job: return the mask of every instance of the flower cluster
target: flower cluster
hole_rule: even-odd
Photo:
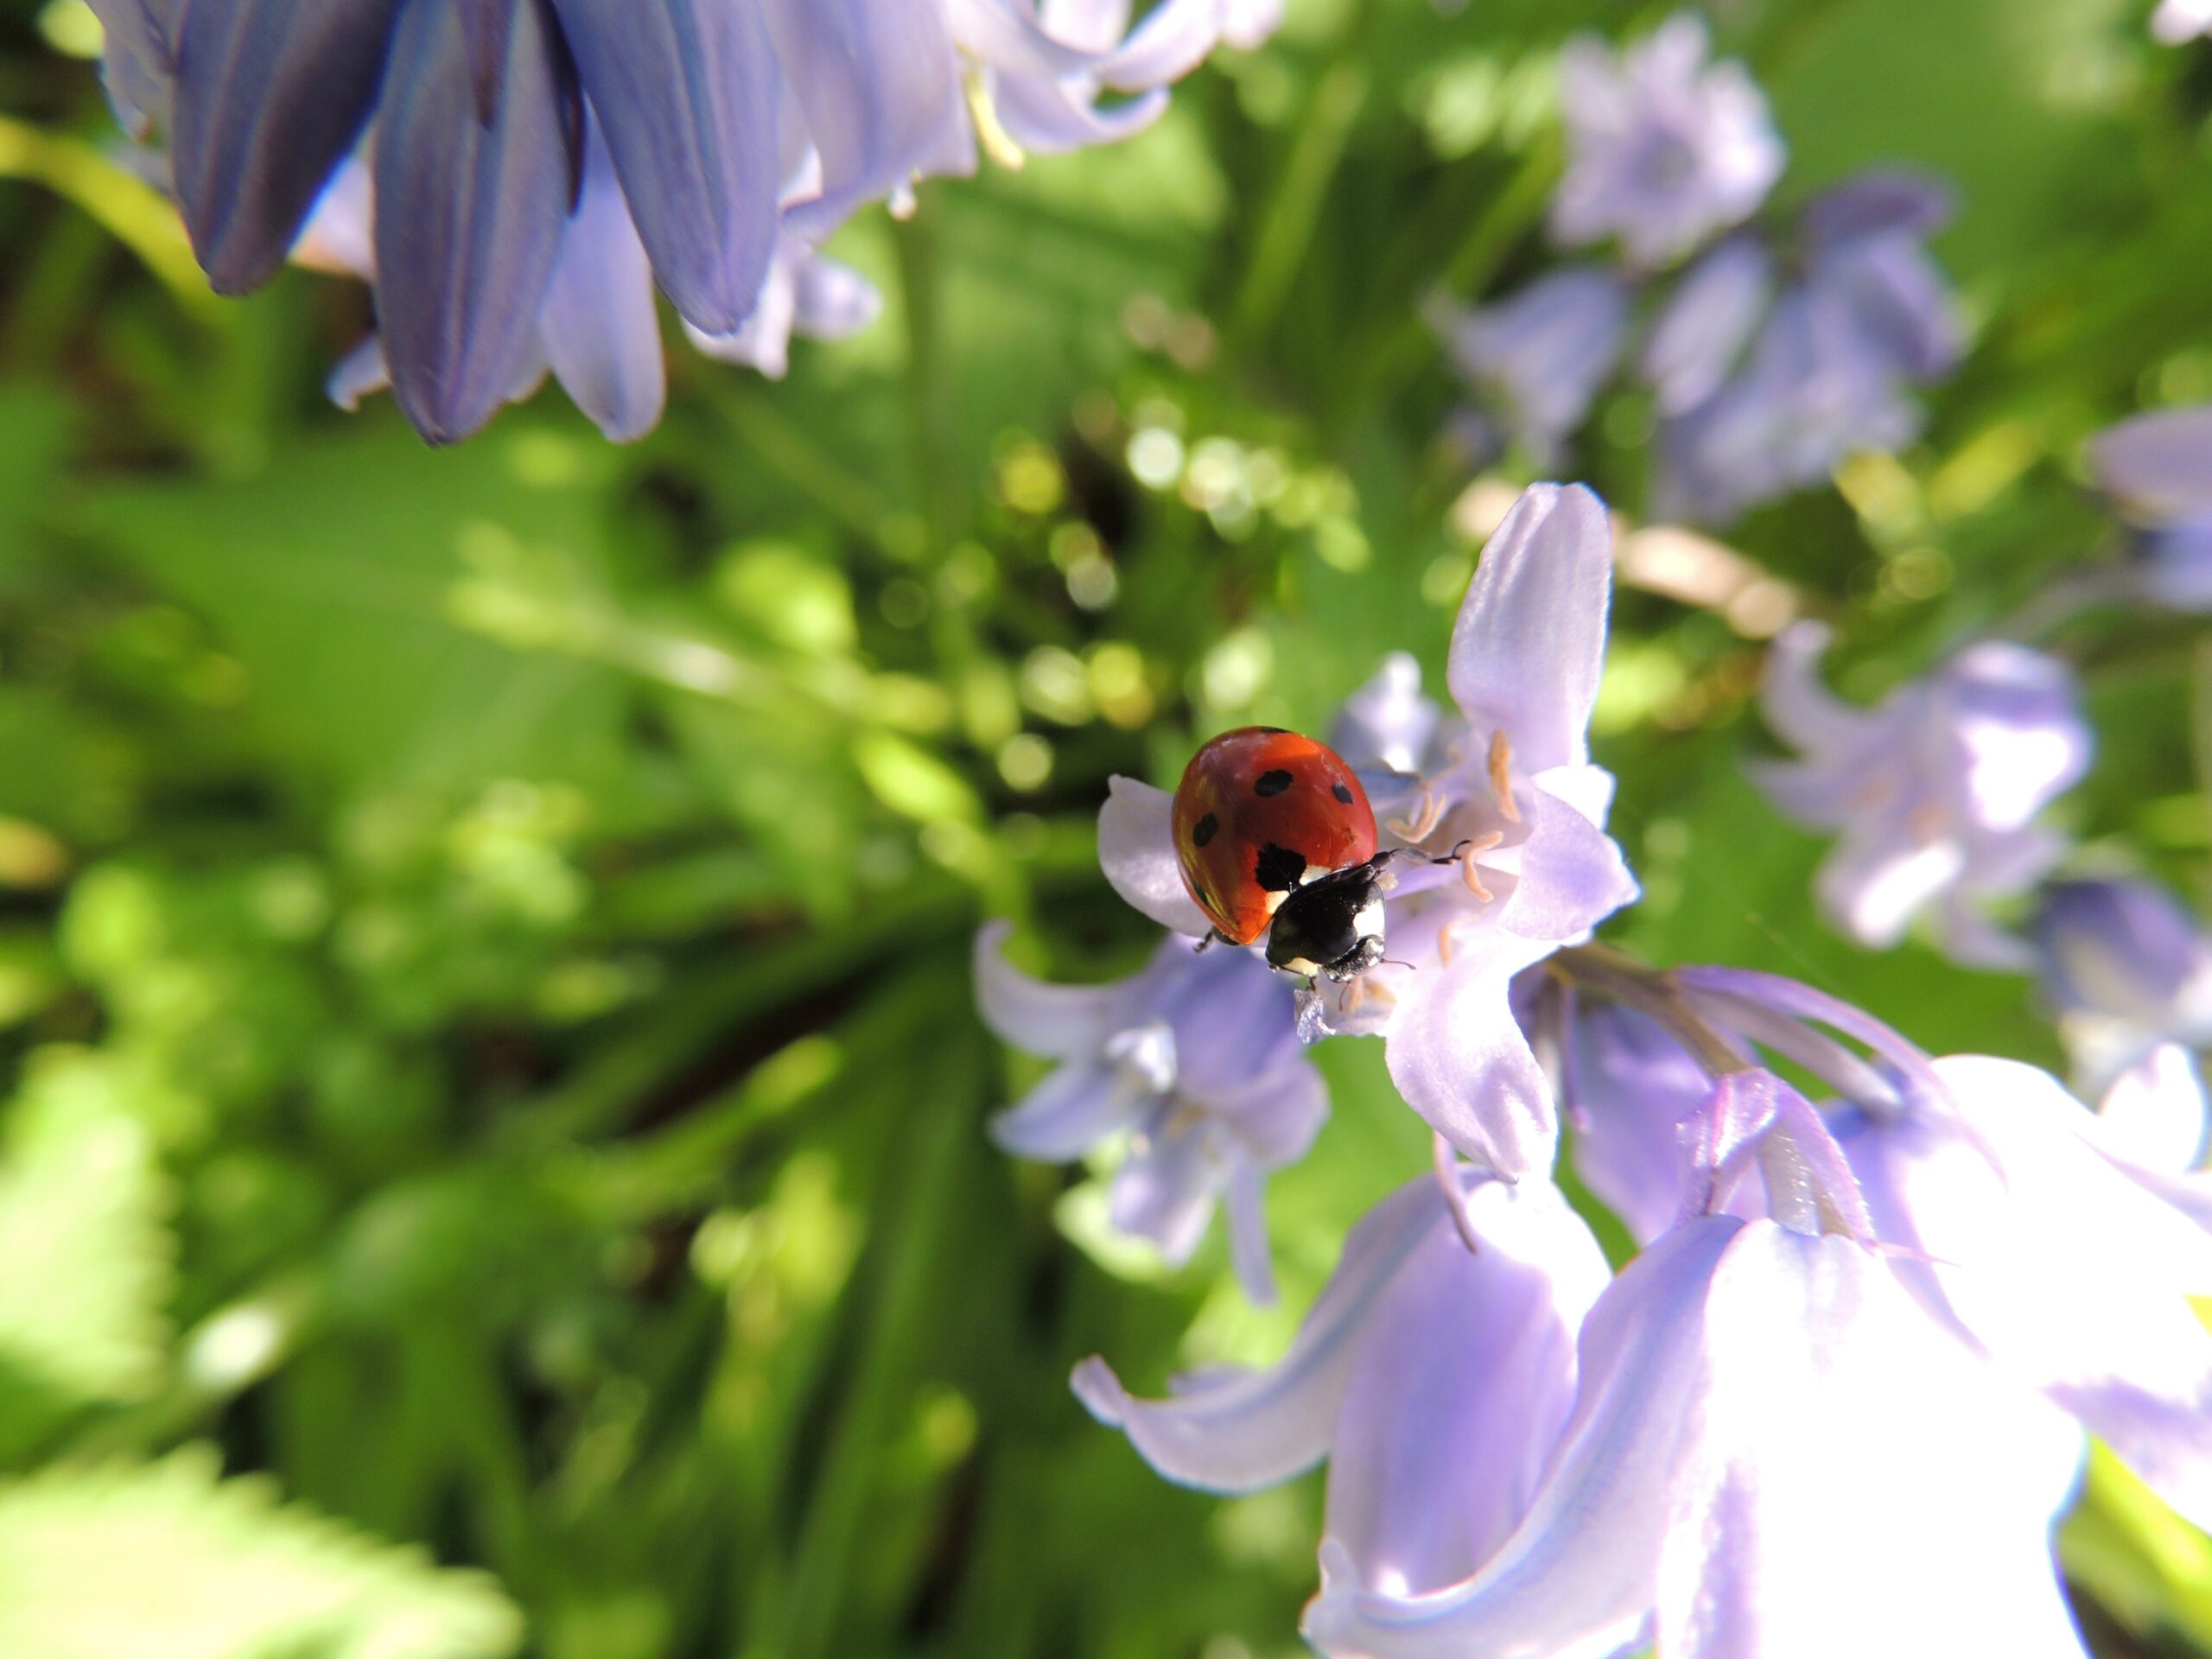
[[[372,281],[380,332],[373,352],[340,372],[337,390],[354,396],[385,377],[407,417],[433,442],[464,438],[551,371],[610,435],[634,436],[658,419],[662,378],[655,285],[711,354],[775,366],[790,328],[836,333],[873,313],[852,277],[814,267],[810,247],[868,201],[904,199],[916,176],[973,172],[979,146],[1057,151],[1125,137],[1158,118],[1173,82],[1225,41],[1249,46],[1272,27],[1273,0],[1163,0],[1134,25],[1123,0],[353,0],[310,6],[267,0],[99,0],[111,99],[134,135],[167,138],[176,198],[196,252],[219,292],[245,292],[281,266],[327,191],[347,196],[345,267]]]
[[[1884,170],[1864,175],[1818,196],[1781,232],[1749,226],[1783,169],[1783,151],[1759,92],[1738,64],[1709,64],[1703,24],[1683,14],[1614,61],[1594,38],[1573,41],[1561,60],[1560,91],[1569,159],[1552,205],[1551,232],[1562,246],[1613,241],[1620,264],[1571,264],[1491,304],[1463,312],[1442,307],[1432,320],[1485,408],[1475,417],[1479,442],[1490,445],[1492,413],[1536,464],[1548,467],[1624,364],[1653,396],[1660,420],[1653,510],[1663,518],[1714,524],[1821,479],[1853,451],[1897,448],[1917,433],[1920,416],[1910,391],[1943,377],[1960,357],[1960,328],[1948,286],[1923,245],[1950,216],[1948,194],[1919,176]],[[1653,299],[1638,339],[1637,299],[1681,259],[1692,259]]]
[[[1590,761],[1584,735],[1606,629],[1604,509],[1585,490],[1535,486],[1487,546],[1452,639],[1449,711],[1427,701],[1411,659],[1394,658],[1346,705],[1332,736],[1369,785],[1393,844],[1455,856],[1412,873],[1387,899],[1391,963],[1302,1007],[1306,1033],[1379,1032],[1398,1089],[1438,1131],[1439,1160],[1362,1220],[1283,1358],[1262,1370],[1212,1370],[1144,1398],[1097,1357],[1077,1368],[1077,1395],[1165,1477],[1213,1491],[1246,1492],[1327,1462],[1326,1528],[1305,1635],[1331,1659],[1452,1659],[1466,1654],[1604,1654],[1647,1643],[1674,1657],[2084,1652],[2056,1577],[2050,1541],[2093,1433],[2190,1519],[2212,1521],[2212,1338],[2189,1300],[2212,1289],[2212,1192],[2204,1092],[2178,1050],[2152,1044],[2092,1111],[2033,1067],[1974,1055],[1933,1060],[1872,1017],[1808,986],[1736,969],[1650,969],[1586,937],[1636,890],[1604,827],[1611,780]],[[1866,876],[1910,895],[1859,906],[1886,917],[1974,891],[2086,751],[2070,703],[2030,665],[2000,659],[1947,669],[1943,708],[1845,709],[1810,685],[1813,640],[1798,639],[1779,704],[1809,755],[1779,786],[1816,803],[1856,780],[1901,793],[1880,817],[1928,820],[1925,845],[1948,844],[1948,880]],[[1003,1033],[1065,1063],[1002,1126],[1059,1119],[1086,1126],[1040,1151],[1071,1156],[1097,1125],[1154,1122],[1173,1086],[1141,1050],[1172,1025],[1177,1065],[1189,1064],[1190,1024],[1156,1011],[1203,960],[1173,937],[1137,981],[1079,993],[1007,978],[995,930],[979,945],[986,1011]],[[2126,894],[2056,888],[2035,931],[2057,996],[2171,1037],[2177,988],[2209,959],[2193,929]],[[1259,1054],[1237,1105],[1193,1081],[1180,1110],[1215,1121],[1252,1168],[1297,1135],[1251,1130],[1244,1101],[1288,1100],[1281,995],[1230,1017],[1225,982],[1206,994],[1203,1042]],[[1178,933],[1205,926],[1179,884],[1160,791],[1117,779],[1099,828],[1102,863],[1125,898]],[[1641,1250],[1617,1274],[1552,1177],[1563,1130],[1580,1185],[1614,1211]],[[1869,873],[1932,855],[1870,841],[1853,859]]]
[[[2212,611],[2212,404],[2139,415],[2104,432],[2092,447],[2092,466],[2099,482],[2122,516],[2137,531],[2126,570],[2131,597],[2190,613]]]
[[[2044,807],[2082,777],[2093,747],[2070,671],[2055,658],[2018,645],[1990,639],[1965,647],[1932,674],[1898,689],[1872,709],[1839,702],[1819,683],[1816,664],[1827,636],[1815,625],[1799,624],[1777,641],[1768,659],[1762,706],[1773,729],[1802,753],[1800,760],[1757,767],[1757,779],[1785,814],[1809,826],[1839,831],[1837,844],[1821,868],[1816,890],[1824,912],[1846,936],[1874,949],[1897,944],[1916,917],[1927,912],[1944,949],[1958,961],[1986,967],[2026,967],[2032,958],[2027,945],[1989,923],[1980,906],[2025,891],[2058,863],[2067,843],[2035,822]]]

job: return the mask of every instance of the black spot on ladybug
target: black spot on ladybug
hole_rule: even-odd
[[[1348,805],[1352,804],[1354,798],[1351,790],[1344,784],[1338,782],[1332,785],[1332,792],[1338,802]]]
[[[1264,890],[1287,892],[1297,886],[1306,867],[1306,861],[1301,854],[1275,843],[1268,843],[1257,855],[1255,869],[1255,879]]]
[[[1210,810],[1197,822],[1192,830],[1192,843],[1198,848],[1205,848],[1216,835],[1219,828],[1217,817]]]
[[[1292,773],[1287,770],[1276,769],[1262,773],[1255,783],[1255,793],[1262,798],[1271,798],[1282,792],[1289,787],[1293,780]]]
[[[1262,726],[1254,728],[1258,733],[1268,734],[1290,734],[1286,728]]]

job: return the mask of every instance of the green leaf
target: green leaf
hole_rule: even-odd
[[[23,1659],[495,1659],[519,1645],[521,1618],[494,1583],[480,1573],[438,1568],[417,1551],[385,1546],[308,1512],[280,1505],[270,1484],[253,1478],[221,1481],[213,1452],[193,1447],[152,1465],[54,1469],[0,1490],[0,1651]]]
[[[72,1059],[46,1070],[11,1115],[8,1155],[0,1166],[0,1450],[12,1449],[54,1421],[85,1406],[141,1398],[161,1379],[165,1330],[162,1313],[170,1289],[172,1245],[164,1221],[168,1198],[144,1123],[124,1112],[92,1063]]]

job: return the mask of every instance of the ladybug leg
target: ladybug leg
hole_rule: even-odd
[[[1215,928],[1210,928],[1206,935],[1200,938],[1193,947],[1193,954],[1204,952],[1217,943],[1228,943],[1226,937]]]

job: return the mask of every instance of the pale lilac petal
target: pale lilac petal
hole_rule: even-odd
[[[1230,1180],[1231,1162],[1212,1127],[1201,1122],[1177,1121],[1172,1102],[1157,1103],[1108,1186],[1108,1214],[1114,1229],[1126,1236],[1150,1240],[1168,1266],[1179,1267],[1188,1262],[1203,1237],[1219,1197]]]
[[[1583,937],[1601,920],[1637,899],[1640,891],[1616,842],[1575,808],[1548,795],[1533,792],[1523,811],[1531,821],[1529,839],[1521,846],[1521,876],[1498,912],[1497,925],[1525,938],[1564,943]]]
[[[301,266],[372,280],[375,272],[372,237],[373,199],[370,168],[358,154],[340,163],[321,194],[289,253],[291,262]]]
[[[1579,264],[1552,272],[1491,304],[1465,311],[1440,307],[1432,319],[1459,370],[1498,410],[1537,466],[1554,462],[1560,441],[1581,425],[1599,391],[1613,377],[1625,338],[1630,296],[1622,276],[1605,267]]]
[[[972,140],[955,46],[943,7],[906,0],[761,0],[789,95],[799,105],[821,161],[821,185],[817,199],[786,210],[785,228],[804,237],[826,233],[860,204],[903,186],[917,173],[957,172],[971,168]]]
[[[1595,1239],[1548,1181],[1514,1186],[1478,1179],[1466,1196],[1467,1214],[1480,1249],[1471,1252],[1451,1225],[1436,1226],[1380,1293],[1367,1319],[1338,1414],[1330,1460],[1326,1536],[1349,1555],[1365,1586],[1395,1594],[1439,1589],[1471,1574],[1506,1541],[1533,1499],[1550,1451],[1573,1404],[1577,1331],[1611,1277]]]
[[[2208,949],[2192,918],[2175,896],[2146,880],[2101,879],[2052,883],[2043,891],[2033,930],[2043,967],[2043,988],[2062,1011],[2125,1018],[2154,1028],[2177,1013],[2184,989],[2205,965]]]
[[[854,269],[817,251],[798,263],[795,273],[795,331],[806,337],[827,341],[843,339],[875,321],[882,311],[882,296],[874,285]]]
[[[1279,1167],[1296,1161],[1308,1152],[1328,1116],[1329,1103],[1325,1083],[1300,1050],[1297,1058],[1269,1070],[1243,1077],[1224,1089],[1188,1084],[1192,1098],[1236,1136],[1249,1159],[1261,1169]]]
[[[704,331],[721,334],[737,329],[752,310],[775,245],[780,168],[776,54],[756,0],[552,0],[575,51],[582,82],[603,130],[632,219],[659,283],[679,313]]]
[[[960,48],[985,64],[1007,73],[1053,78],[1085,73],[1095,66],[1098,53],[1056,40],[1042,28],[1027,0],[948,0],[947,9]]]
[[[1946,672],[1946,686],[1954,704],[1954,732],[1966,764],[1961,782],[1970,798],[1975,824],[2000,833],[2022,828],[2052,798],[2078,781],[2087,769],[2094,739],[2077,712],[2079,693],[2071,670],[2051,656],[2007,642],[1990,639],[1971,645],[1953,659]]]
[[[1832,637],[1829,630],[1821,624],[1800,622],[1785,630],[1770,645],[1764,664],[1760,693],[1761,712],[1774,732],[1795,747],[1821,753],[1853,749],[1878,741],[1891,723],[1874,712],[1847,703],[1828,691],[1818,675],[1819,664]]]
[[[1825,914],[1852,939],[1872,949],[1889,949],[1903,942],[1915,915],[1960,880],[1967,869],[1966,849],[1958,842],[1948,839],[1917,844],[1879,832],[1859,833],[1853,828],[1823,862],[1816,879],[1816,892]]]
[[[1281,1481],[1313,1465],[1326,1452],[1362,1330],[1380,1292],[1427,1234],[1449,1227],[1440,1192],[1426,1175],[1401,1188],[1352,1230],[1336,1271],[1306,1316],[1285,1357],[1266,1370],[1212,1373],[1192,1381],[1166,1400],[1146,1400],[1128,1395],[1103,1359],[1090,1358],[1077,1367],[1071,1380],[1078,1398],[1101,1423],[1125,1429],[1136,1450],[1162,1475],[1179,1483],[1220,1491],[1246,1491]]]
[[[1065,985],[1038,980],[1010,964],[1003,957],[1004,945],[1013,931],[1010,922],[995,921],[979,930],[974,946],[973,966],[978,1006],[983,1020],[1001,1039],[1030,1053],[1070,1060],[1095,1054],[1127,1019],[1131,1008],[1131,981],[1097,985]]]
[[[1694,993],[1713,992],[1729,997],[1762,1003],[1784,1014],[1827,1027],[1860,1043],[1936,1101],[1946,1098],[1946,1085],[1926,1054],[1891,1027],[1838,998],[1793,980],[1753,970],[1716,967],[1689,967],[1675,970],[1671,976],[1681,987]]]
[[[1937,177],[1904,168],[1874,168],[1816,197],[1805,212],[1806,233],[1828,251],[1864,238],[1903,236],[1923,238],[1943,229],[1956,213],[1957,193]]]
[[[1422,676],[1418,662],[1408,653],[1396,652],[1385,658],[1368,681],[1344,701],[1330,731],[1330,744],[1357,771],[1376,769],[1409,776],[1422,770],[1439,726],[1440,711],[1433,701],[1422,694]]]
[[[2091,461],[2100,485],[2131,512],[2153,522],[2212,514],[2212,404],[2142,414],[2107,429],[2091,446]]]
[[[1448,677],[1452,694],[1478,735],[1504,731],[1518,766],[1529,773],[1586,761],[1586,731],[1602,669],[1611,591],[1612,537],[1605,506],[1584,486],[1538,484],[1525,492],[1490,539],[1459,616],[1451,644]]]
[[[1385,1052],[1392,1080],[1408,1104],[1459,1150],[1510,1181],[1549,1167],[1556,1147],[1557,1122],[1549,1085],[1508,1006],[1511,976],[1549,952],[1550,946],[1524,944],[1519,950],[1457,956],[1448,966],[1440,962],[1403,980]]]
[[[1219,41],[1223,0],[1160,0],[1116,49],[1102,59],[1092,72],[1103,85],[1122,92],[1143,92],[1180,79],[1203,62]]]
[[[1152,125],[1167,108],[1168,94],[1161,89],[1103,108],[1096,101],[1096,87],[1029,77],[1001,76],[993,83],[993,107],[1002,130],[1020,149],[1038,155],[1052,156],[1123,141]]]
[[[142,142],[170,128],[176,67],[174,33],[183,8],[176,0],[89,0],[90,8],[101,22],[104,39],[104,80],[118,120],[133,138]]]
[[[2099,1103],[2099,1147],[2113,1156],[2150,1171],[2177,1175],[2196,1170],[2205,1160],[2208,1135],[2208,1098],[2194,1056],[2177,1044],[2162,1044],[2115,1080]]]
[[[1222,37],[1224,43],[1238,51],[1254,51],[1274,35],[1281,25],[1283,14],[1282,0],[1223,0]]]
[[[2162,0],[2152,18],[2150,27],[2152,36],[2164,45],[2178,45],[2199,35],[2212,34],[2212,0]]]
[[[1232,1270],[1249,1300],[1257,1306],[1273,1306],[1277,1296],[1265,1210],[1264,1189],[1265,1179],[1260,1168],[1249,1160],[1240,1161],[1231,1172],[1224,1195]]]
[[[1641,354],[1640,374],[1656,391],[1662,413],[1678,416],[1694,408],[1715,393],[1738,363],[1770,306],[1775,281],[1772,259],[1762,242],[1741,235],[1720,243],[1688,270],[1655,321]]]
[[[1109,798],[1101,810],[1098,830],[1099,859],[1107,879],[1125,900],[1160,925],[1192,938],[1204,938],[1211,926],[1185,887],[1172,837],[1172,794],[1134,779],[1116,775],[1109,780]]]
[[[628,210],[602,135],[594,121],[588,130],[582,192],[566,227],[540,309],[540,327],[550,366],[582,410],[614,442],[627,442],[644,436],[660,419],[665,394],[665,373],[651,264]]]
[[[995,1116],[989,1126],[992,1140],[1003,1152],[1033,1161],[1058,1163],[1077,1160],[1102,1141],[1132,1129],[1141,1122],[1156,1096],[1142,1078],[1126,1068],[1073,1059],[1059,1066],[1012,1109]]]
[[[1571,1125],[1573,1167],[1586,1186],[1622,1220],[1639,1244],[1648,1244],[1674,1224],[1682,1205],[1677,1127],[1703,1103],[1712,1085],[1707,1074],[1674,1038],[1646,1016],[1603,1002],[1578,1006],[1568,1036],[1573,1058],[1573,1081],[1566,1103]]]
[[[1578,1398],[1541,1492],[1515,1534],[1474,1578],[1444,1591],[1409,1598],[1384,1594],[1344,1575],[1355,1564],[1342,1555],[1325,1560],[1323,1593],[1306,1609],[1306,1638],[1333,1659],[1456,1659],[1471,1656],[1605,1655],[1634,1637],[1656,1600],[1659,1555],[1675,1498],[1672,1476],[1703,1410],[1707,1388],[1702,1311],[1716,1268],[1746,1223],[1719,1216],[1690,1223],[1669,1233],[1624,1268],[1588,1313],[1580,1339]]]
[[[356,410],[365,397],[389,388],[390,374],[380,337],[372,333],[355,346],[333,370],[326,383],[326,395],[334,405],[350,413]]]

